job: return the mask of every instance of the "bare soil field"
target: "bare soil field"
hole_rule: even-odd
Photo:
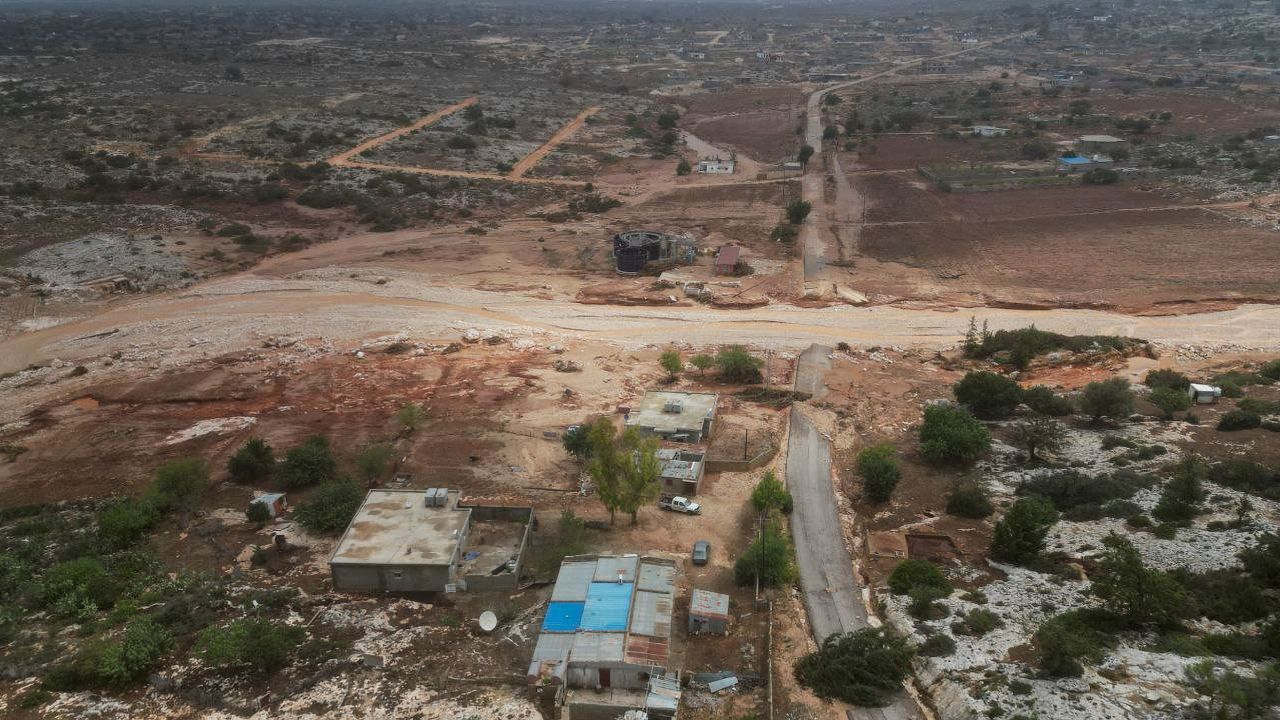
[[[799,144],[799,138],[795,131],[804,109],[807,96],[796,87],[784,87],[699,95],[678,100],[687,109],[681,124],[709,142],[736,149],[762,162],[779,162],[791,158]]]
[[[992,304],[1114,307],[1129,312],[1152,312],[1173,304],[1267,302],[1280,297],[1279,264],[1273,232],[1232,222],[1203,208],[1167,206],[1156,197],[1122,189],[1079,187],[949,195],[921,185],[915,177],[881,176],[857,178],[873,202],[859,243],[862,252],[878,260],[902,263],[947,281],[950,286],[981,293]],[[911,296],[911,288],[901,288],[899,294]],[[1206,236],[1219,239],[1214,244],[1204,242]]]
[[[1066,94],[1059,98],[1037,98],[1029,102],[1027,108],[1030,112],[1051,116],[1066,114],[1068,104],[1074,99],[1083,99],[1092,104],[1092,112],[1106,114],[1115,117],[1146,116],[1150,113],[1172,112],[1173,116],[1167,124],[1155,124],[1149,132],[1153,134],[1172,135],[1191,133],[1214,135],[1236,133],[1280,122],[1280,106],[1275,101],[1256,96],[1245,99],[1232,98],[1208,89],[1178,89],[1144,88],[1131,95],[1109,90],[1094,91],[1079,97]],[[1061,131],[1069,132],[1070,128],[1063,126]]]
[[[971,162],[999,162],[1020,160],[1020,147],[1026,140],[1018,137],[991,138],[963,137],[955,140],[935,135],[882,135],[870,141],[869,145],[860,148],[857,154],[858,167],[873,170],[892,170],[913,169],[919,165]]]

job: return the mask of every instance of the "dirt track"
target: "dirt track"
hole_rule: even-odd
[[[443,108],[423,117],[409,125],[401,127],[379,136],[366,140],[347,150],[332,156],[328,161],[330,165],[341,167],[350,164],[351,160],[364,151],[372,149],[416,131],[434,124],[442,119],[476,103],[479,98],[472,96],[452,105]]]
[[[582,111],[558,131],[545,143],[516,163],[508,175],[512,179],[521,178],[534,167],[546,156],[573,134],[585,123],[587,119],[603,108],[597,106],[587,108]]]

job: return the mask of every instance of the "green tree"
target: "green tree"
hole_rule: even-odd
[[[1173,419],[1175,412],[1188,410],[1192,404],[1190,398],[1185,390],[1178,390],[1170,387],[1162,386],[1153,389],[1150,394],[1150,402],[1162,411],[1164,419],[1169,420]]]
[[[1038,385],[1023,390],[1023,402],[1034,411],[1043,415],[1054,417],[1063,417],[1071,414],[1073,407],[1069,399],[1055,394],[1052,389],[1044,385]]]
[[[106,683],[113,686],[123,686],[144,676],[173,646],[173,636],[167,629],[147,617],[140,617],[129,622],[120,641],[106,646],[99,657],[97,674]]]
[[[932,404],[924,409],[924,419],[919,432],[922,453],[928,461],[939,464],[956,463],[972,463],[988,450],[991,444],[991,437],[986,428],[963,409],[944,404]]]
[[[814,148],[810,145],[804,144],[800,148],[797,154],[797,160],[801,165],[805,165],[815,152]]]
[[[1125,378],[1113,378],[1108,380],[1092,382],[1086,385],[1080,403],[1081,410],[1092,418],[1095,423],[1106,417],[1117,419],[1123,418],[1133,413],[1134,404],[1133,395]]]
[[[1189,616],[1195,608],[1193,600],[1179,583],[1166,573],[1146,568],[1138,551],[1128,539],[1112,534],[1102,540],[1105,550],[1099,564],[1099,572],[1092,577],[1091,592],[1100,599],[1105,609],[1132,626],[1155,625],[1165,627],[1176,625],[1179,620]]]
[[[657,124],[659,128],[666,130],[671,130],[676,127],[679,117],[678,113],[673,110],[667,110],[659,114],[657,118]]]
[[[397,420],[407,431],[412,432],[417,430],[426,419],[426,413],[422,406],[416,403],[410,403],[401,408],[397,413]]]
[[[1003,376],[987,371],[977,371],[968,373],[953,386],[953,392],[958,402],[968,407],[975,417],[987,420],[997,420],[1009,417],[1022,399],[1022,392],[1017,383]]]
[[[159,509],[180,508],[189,511],[197,497],[207,484],[209,476],[208,464],[201,458],[186,458],[167,462],[157,469],[148,496]]]
[[[1013,433],[1016,442],[1027,449],[1028,455],[1027,463],[1035,463],[1040,459],[1036,453],[1041,450],[1052,453],[1060,451],[1066,440],[1066,431],[1062,424],[1051,418],[1040,416],[1034,416],[1021,421],[1014,426]]]
[[[786,212],[789,224],[796,225],[803,223],[810,213],[812,208],[809,202],[802,200],[794,200],[787,205]]]
[[[206,664],[218,668],[248,666],[265,673],[272,673],[286,666],[291,655],[306,636],[306,631],[300,627],[260,618],[243,618],[231,621],[226,627],[211,627],[202,632],[197,645],[197,651]]]
[[[636,428],[629,428],[621,438],[621,456],[618,501],[618,509],[631,515],[631,525],[638,524],[638,512],[641,507],[657,499],[661,493],[660,477],[661,473],[661,465],[656,455],[659,445],[655,438],[642,436]]]
[[[890,444],[886,443],[862,449],[856,459],[856,469],[863,482],[863,493],[871,502],[883,503],[888,501],[901,477],[901,471],[896,459],[896,449]]]
[[[1167,388],[1180,391],[1185,395],[1190,386],[1190,380],[1186,375],[1171,369],[1156,369],[1148,372],[1143,381],[1146,386],[1153,388]]]
[[[669,380],[675,380],[679,373],[683,368],[683,362],[678,351],[671,349],[663,352],[660,357],[660,365],[668,374]]]
[[[52,564],[37,582],[36,595],[41,606],[52,608],[56,613],[64,615],[79,614],[82,608],[97,610],[111,608],[120,592],[119,585],[100,560],[90,557],[81,557]]]
[[[832,141],[837,139],[839,135],[839,129],[834,125],[826,125],[823,130],[822,139],[828,141]]]
[[[1259,583],[1270,588],[1280,588],[1280,535],[1273,533],[1266,533],[1260,537],[1254,546],[1241,551],[1238,556],[1244,569]]]
[[[616,511],[620,508],[623,465],[627,460],[619,451],[616,441],[616,429],[610,419],[602,416],[596,419],[588,431],[590,458],[587,469],[595,484],[597,494],[610,515],[610,523],[614,523]]]
[[[260,527],[266,524],[271,519],[271,513],[266,503],[262,502],[251,502],[246,511],[246,517],[247,521]]]
[[[753,489],[750,500],[756,511],[763,514],[775,510],[786,513],[790,511],[792,500],[790,494],[776,476],[773,470],[768,470]]]
[[[691,174],[692,170],[691,164],[686,159],[681,159],[676,168],[676,176],[687,176]]]
[[[248,441],[236,451],[228,461],[227,469],[232,479],[237,482],[258,484],[269,480],[275,468],[275,460],[272,448],[264,439],[255,437]]]
[[[797,680],[823,698],[835,698],[853,705],[871,707],[886,706],[892,697],[901,691],[903,683],[910,673],[914,648],[889,625],[828,636],[818,651],[800,659],[794,670]]]
[[[1058,521],[1058,514],[1051,503],[1042,498],[1033,496],[1017,499],[996,526],[989,556],[998,561],[1024,566],[1036,559],[1043,550],[1048,530]]]
[[[742,345],[731,345],[720,349],[715,358],[715,363],[722,381],[741,384],[752,384],[761,382],[763,378],[760,369],[764,364],[763,360],[751,355]]]
[[[785,586],[794,583],[796,579],[796,570],[793,562],[791,546],[775,520],[765,523],[760,535],[747,548],[735,564],[735,578],[738,585],[743,586],[754,584],[758,579],[762,586]]]
[[[366,447],[357,458],[356,463],[360,478],[367,484],[372,484],[384,476],[393,455],[393,447],[387,443],[374,443]]]
[[[937,565],[925,559],[910,558],[900,562],[888,578],[887,584],[891,592],[898,595],[907,595],[917,588],[926,586],[938,588],[943,591],[943,596],[950,594],[952,588],[950,583]]]
[[[1205,463],[1197,457],[1188,455],[1175,468],[1172,476],[1165,486],[1160,499],[1152,512],[1152,516],[1161,521],[1173,523],[1187,523],[1200,512],[1200,504],[1204,497],[1202,482],[1209,472]]]
[[[994,508],[981,484],[977,482],[958,482],[951,490],[948,495],[946,507],[946,512],[955,516],[973,519],[979,519],[987,517],[994,512]]]
[[[355,482],[347,478],[340,478],[325,482],[314,490],[306,502],[300,504],[293,514],[302,526],[311,532],[334,534],[343,531],[355,515],[364,499],[365,491]]]
[[[1099,660],[1101,655],[1101,643],[1096,630],[1082,620],[1078,612],[1073,611],[1053,617],[1045,621],[1034,634],[1033,642],[1041,672],[1048,677],[1079,677],[1083,670],[1079,659]]]
[[[301,445],[289,451],[277,471],[278,477],[286,488],[300,488],[320,484],[333,480],[337,475],[337,464],[331,452],[328,441],[322,436],[317,435],[309,438]]]
[[[590,457],[591,445],[589,434],[591,423],[570,426],[561,436],[563,448],[571,455],[581,460]]]
[[[715,358],[709,354],[703,353],[692,355],[689,361],[695,368],[699,370],[700,375],[705,375],[705,371],[715,365]]]

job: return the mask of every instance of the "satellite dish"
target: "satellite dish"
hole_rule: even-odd
[[[491,611],[485,610],[487,611],[482,612],[479,618],[479,626],[482,631],[487,633],[492,631],[496,628],[498,623],[496,615]]]

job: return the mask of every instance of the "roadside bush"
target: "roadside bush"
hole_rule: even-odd
[[[779,224],[770,232],[770,239],[776,242],[780,242],[789,245],[794,243],[798,236],[799,231],[796,227],[788,224]]]
[[[1070,415],[1073,410],[1072,402],[1068,398],[1055,394],[1051,388],[1043,385],[1037,385],[1022,391],[1022,401],[1035,412],[1052,417],[1061,417]]]
[[[254,437],[250,439],[234,453],[228,462],[227,469],[232,479],[237,482],[248,483],[262,483],[270,478],[275,468],[275,460],[272,448],[261,438]]]
[[[616,198],[604,196],[593,192],[589,192],[569,200],[568,209],[574,213],[582,213],[599,214],[620,206],[623,202]]]
[[[801,200],[795,200],[787,205],[786,211],[788,222],[793,225],[798,225],[804,222],[804,221],[810,213],[812,208],[809,202]]]
[[[908,606],[908,612],[912,617],[923,620],[930,620],[939,619],[946,616],[947,612],[946,607],[935,602],[945,597],[949,594],[944,588],[928,585],[923,585],[912,588],[909,595],[911,601]]]
[[[750,544],[735,564],[735,578],[738,585],[745,586],[754,584],[758,578],[761,586],[785,586],[794,583],[796,579],[796,569],[792,559],[792,547],[776,523],[768,522],[765,526],[760,536]]]
[[[173,646],[173,637],[169,631],[148,618],[137,618],[129,623],[120,641],[106,646],[100,655],[97,674],[106,685],[122,686],[144,677],[147,673]]]
[[[1256,413],[1248,410],[1234,409],[1221,416],[1217,425],[1217,430],[1227,432],[1259,428],[1262,423],[1261,417]]]
[[[1087,171],[1081,176],[1082,182],[1085,184],[1097,185],[1112,184],[1117,182],[1120,176],[1117,172],[1109,168],[1098,167]]]
[[[291,654],[306,636],[305,629],[263,619],[241,618],[222,628],[210,627],[202,633],[197,644],[197,651],[207,665],[218,668],[249,666],[261,672],[270,673],[285,667]]]
[[[763,360],[751,355],[742,345],[732,345],[720,349],[715,357],[715,363],[718,370],[720,379],[726,382],[741,384],[754,384],[760,382],[764,379],[759,369],[765,364]]]
[[[958,402],[966,406],[975,417],[987,420],[997,420],[1009,417],[1022,399],[1022,393],[1017,383],[1003,376],[987,371],[979,371],[968,373],[953,386],[953,392]]]
[[[939,567],[930,561],[922,559],[910,558],[901,562],[890,575],[887,581],[888,587],[892,593],[900,595],[910,594],[912,590],[921,587],[936,587],[943,591],[943,598],[951,592],[951,585]]]
[[[1143,380],[1144,384],[1153,389],[1160,388],[1167,388],[1180,391],[1185,395],[1190,385],[1190,380],[1186,375],[1171,369],[1156,369],[1148,372]]]
[[[1092,382],[1086,385],[1080,403],[1080,409],[1097,423],[1104,417],[1118,419],[1126,417],[1133,413],[1133,396],[1126,379],[1120,378],[1114,378],[1104,381]]]
[[[850,633],[832,635],[825,639],[819,650],[801,659],[795,666],[795,678],[823,699],[835,698],[852,705],[874,707],[884,706],[901,688],[903,682],[910,673],[914,650],[906,640],[890,627],[884,626],[877,628],[867,628]]]
[[[591,423],[587,422],[568,428],[561,436],[562,445],[570,455],[581,460],[588,458],[592,449],[588,433]]]
[[[277,470],[278,477],[286,488],[300,488],[331,481],[336,477],[337,464],[330,450],[328,441],[322,436],[309,437],[302,445],[290,450]]]
[[[1089,352],[1103,350],[1115,350],[1124,351],[1143,342],[1136,339],[1105,335],[1095,336],[1081,335],[1069,336],[1041,330],[1033,326],[1025,328],[988,332],[985,328],[980,332],[972,325],[965,341],[965,356],[973,358],[989,358],[998,353],[1007,352],[1013,365],[1023,369],[1037,356],[1056,350],[1068,350],[1072,352]]]
[[[947,405],[936,404],[927,406],[924,411],[924,419],[919,432],[922,453],[928,461],[939,464],[956,463],[970,463],[976,460],[991,447],[991,436],[985,427],[964,410]]]
[[[1188,410],[1191,405],[1191,400],[1185,390],[1179,390],[1169,387],[1161,386],[1152,390],[1149,397],[1151,403],[1162,411],[1164,419],[1169,420],[1173,419],[1175,412]]]
[[[327,481],[313,491],[308,501],[299,505],[295,512],[295,516],[300,524],[310,531],[331,534],[341,532],[351,521],[363,500],[364,492],[354,481],[345,478]]]
[[[892,445],[887,443],[863,449],[858,455],[856,461],[856,468],[863,481],[863,493],[871,502],[883,503],[889,500],[901,476],[901,471],[896,460],[896,451]]]
[[[1044,548],[1046,533],[1058,520],[1058,514],[1050,502],[1042,497],[1026,497],[1016,500],[996,525],[989,556],[998,561],[1019,565],[1025,565],[1037,559]]]
[[[953,486],[948,496],[946,506],[946,513],[956,516],[973,519],[981,519],[989,516],[994,512],[994,508],[982,486],[977,482],[961,482]]]

